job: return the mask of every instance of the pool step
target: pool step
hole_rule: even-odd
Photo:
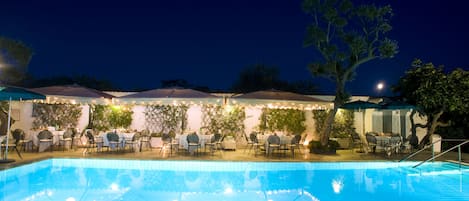
[[[469,172],[469,167],[465,166],[461,166],[461,168],[460,169],[459,164],[451,163],[429,163],[425,165],[420,167],[414,168],[404,168],[404,173],[406,173],[410,176],[415,176],[436,175],[441,175],[458,174],[462,174],[466,172]]]

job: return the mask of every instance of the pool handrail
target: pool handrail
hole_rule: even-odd
[[[433,160],[449,152],[450,151],[455,150],[453,149],[458,148],[458,160],[459,168],[461,168],[461,146],[465,144],[469,143],[469,140],[465,140],[464,142],[460,143],[445,151],[441,153],[436,155],[437,156],[433,156],[430,158],[417,164],[418,165],[413,166],[413,168],[415,168],[431,160]]]
[[[437,143],[443,141],[440,139],[437,140],[428,145],[426,145],[422,148],[418,150],[415,152],[411,153],[400,160],[398,161],[401,162],[405,161],[411,158],[421,152],[431,147],[433,148],[433,146]],[[434,156],[433,151],[432,152],[432,156]]]

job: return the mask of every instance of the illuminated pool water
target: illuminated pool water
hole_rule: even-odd
[[[444,200],[469,200],[469,167],[465,166],[460,170],[456,164],[439,162],[429,163],[416,169],[411,168],[414,162],[399,163],[385,162],[350,162],[328,163],[286,162],[221,162],[112,160],[96,159],[51,159],[6,170],[0,171],[0,200],[60,200],[67,201],[90,200],[104,201],[117,200],[158,200],[165,201],[208,200],[233,200],[240,201],[253,200],[276,201],[331,201],[335,200],[360,201],[369,201]]]

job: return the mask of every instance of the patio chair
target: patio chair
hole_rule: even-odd
[[[108,132],[106,136],[108,140],[108,152],[110,148],[112,150],[114,149],[119,150],[120,146],[120,141],[119,137],[116,133],[112,132],[109,133]]]
[[[85,135],[86,130],[84,130],[80,135],[78,132],[76,128],[70,128],[70,129],[72,133],[72,140],[71,145],[72,143],[71,147],[75,146],[76,149],[79,146],[83,145],[83,143],[81,139],[82,136]]]
[[[94,135],[93,134],[94,138],[94,142],[96,146],[96,150],[97,152],[101,152],[103,148],[104,144],[104,140],[102,136]]]
[[[252,148],[248,150],[248,154],[253,148],[254,150],[254,155],[257,156],[257,153],[260,152],[264,151],[266,149],[263,149],[264,145],[263,143],[260,143],[257,137],[257,133],[256,132],[252,132],[249,136],[249,139],[253,142],[252,147]]]
[[[149,149],[152,150],[151,141],[150,143],[151,139],[151,135],[150,137],[149,133],[145,132],[142,131],[140,134],[140,152],[142,152],[143,145],[144,146],[151,148]]]
[[[374,153],[376,152],[377,142],[376,136],[372,134],[368,133],[366,135],[366,139],[368,144],[368,148]]]
[[[38,144],[38,152],[41,151],[41,146],[47,146],[42,150],[46,150],[48,147],[52,153],[53,147],[53,134],[48,130],[44,130],[40,132],[39,131],[38,137],[37,135],[39,141]]]
[[[86,130],[85,135],[87,139],[86,148],[95,148],[96,146],[96,141],[94,136],[92,132],[93,131],[87,131]]]
[[[196,133],[192,133],[187,136],[188,148],[188,152],[191,153],[194,151],[198,154],[198,149],[201,147],[198,135]],[[194,149],[196,150],[191,150]]]
[[[245,134],[244,135],[245,139],[247,142],[247,143],[246,147],[244,151],[245,153],[247,149],[249,151],[253,148],[254,144],[254,143],[252,139]],[[253,133],[257,135],[255,132],[251,132]]]
[[[29,150],[30,148],[31,150],[33,143],[31,139],[25,139],[25,132],[21,129],[16,129],[12,131],[12,135],[15,140],[15,142],[16,146],[22,148],[24,152],[25,151],[27,146]]]
[[[221,134],[217,133],[211,137],[211,138],[210,142],[206,143],[205,144],[205,148],[209,147],[209,150],[212,155],[213,155],[216,150],[220,150],[221,148],[221,143],[223,139],[223,136]]]
[[[140,137],[140,134],[139,133],[135,133],[132,137],[133,138],[125,138],[124,141],[124,149],[125,151],[125,147],[129,147],[129,150],[133,152],[135,152],[135,145],[138,145],[138,141]]]
[[[69,149],[73,148],[72,147],[73,137],[74,133],[72,129],[70,128],[68,128],[63,134],[63,135],[59,137],[59,142],[58,146],[62,148],[62,151],[64,151],[67,144],[69,145]]]
[[[293,159],[294,158],[295,150],[296,149],[301,152],[300,148],[301,144],[300,146],[301,135],[295,135],[292,139],[290,143],[286,145],[287,150],[290,150],[292,154]]]
[[[271,135],[267,138],[268,146],[267,155],[272,155],[273,151],[277,150],[278,152],[280,149],[280,137],[275,134],[272,135]]]
[[[354,132],[351,135],[351,147],[352,153],[357,146],[359,148],[359,152],[362,153],[364,151],[363,148],[363,144],[361,139],[358,133]]]
[[[16,142],[14,143],[13,144],[13,140],[9,141],[7,145],[6,142],[6,136],[2,136],[0,139],[0,153],[5,154],[5,153],[7,146],[10,151],[15,150],[18,155],[21,158],[19,159],[23,159],[21,154],[18,149],[17,146]],[[1,159],[6,159],[6,157],[8,156],[5,155],[1,156]]]
[[[172,138],[168,133],[164,133],[161,135],[161,139],[162,143],[161,147],[156,147],[159,148],[160,148],[160,153],[163,153],[165,149],[166,150],[170,150],[168,151],[172,152],[172,148],[171,144],[172,142]],[[170,154],[172,154],[171,152]]]

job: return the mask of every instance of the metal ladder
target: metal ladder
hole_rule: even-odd
[[[410,154],[399,161],[400,162],[405,161],[413,157],[419,153],[431,147],[432,149],[432,157],[429,158],[424,161],[421,162],[416,165],[413,166],[413,168],[415,168],[429,161],[431,161],[457,148],[458,148],[458,162],[460,169],[461,167],[461,146],[465,145],[465,144],[469,143],[469,140],[463,139],[449,139],[441,140],[441,139],[434,142],[433,142],[429,145],[427,145],[421,149],[415,152]],[[463,141],[463,142],[458,144],[443,152],[439,154],[435,155],[434,150],[434,144],[435,144],[442,141]]]

